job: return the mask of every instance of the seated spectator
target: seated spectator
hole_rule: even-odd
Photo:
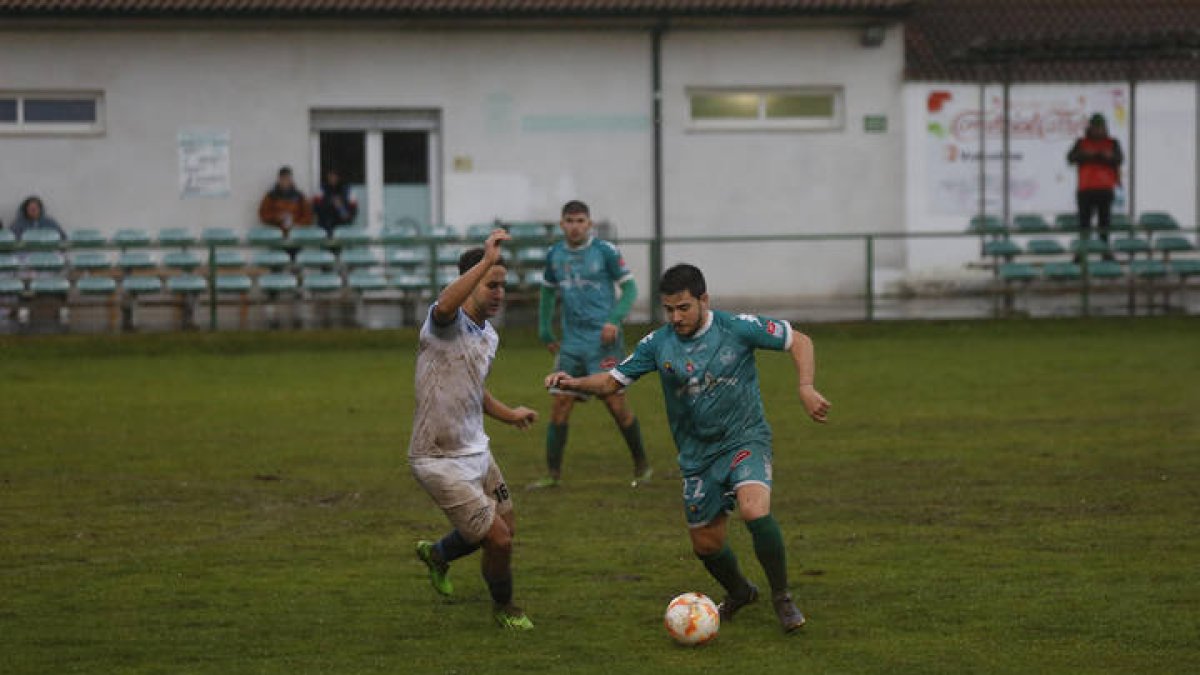
[[[276,184],[263,198],[259,207],[259,217],[262,223],[282,229],[285,234],[295,227],[312,225],[313,216],[311,206],[303,193],[296,189],[291,168],[284,165],[279,171]]]
[[[55,219],[48,217],[45,213],[44,203],[38,196],[29,196],[21,203],[11,228],[13,233],[18,240],[22,238],[26,231],[34,229],[48,229],[56,231],[61,239],[66,239],[66,234]]]
[[[350,224],[356,217],[358,208],[357,201],[350,192],[349,186],[343,182],[338,172],[331,168],[325,171],[321,183],[321,193],[313,198],[313,205],[319,226],[332,236],[335,228]]]

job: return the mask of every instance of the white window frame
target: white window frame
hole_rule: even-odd
[[[0,121],[0,135],[99,135],[105,132],[105,97],[103,91],[93,90],[0,90],[0,99],[16,99],[17,117],[16,122]],[[25,122],[25,103],[26,99],[51,100],[68,100],[89,99],[95,102],[96,120],[90,123],[70,122]]]
[[[781,87],[720,87],[700,86],[686,87],[687,130],[694,131],[837,131],[845,128],[845,87],[834,85]],[[697,95],[743,95],[748,94],[758,96],[758,113],[756,118],[734,119],[697,119],[692,117],[692,98]],[[833,111],[831,116],[818,118],[766,118],[766,99],[772,95],[830,95],[833,100]]]

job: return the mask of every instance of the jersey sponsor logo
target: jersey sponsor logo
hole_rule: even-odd
[[[773,321],[768,321],[766,327],[767,333],[774,336],[778,328],[777,324]]]
[[[690,374],[694,372],[695,368],[694,364],[691,361],[687,362],[685,368],[686,372]]]
[[[730,466],[731,469],[735,468],[744,461],[752,456],[752,452],[744,449],[737,452],[734,457]]]
[[[673,366],[670,361],[664,361],[662,365],[663,370],[668,373],[675,373]]]
[[[600,362],[600,368],[604,370],[610,370],[616,366],[618,362],[615,357],[607,357]]]

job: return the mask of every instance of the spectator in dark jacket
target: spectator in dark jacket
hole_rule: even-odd
[[[1068,162],[1078,166],[1078,180],[1076,196],[1078,212],[1078,224],[1084,236],[1090,236],[1092,213],[1097,214],[1098,228],[1101,239],[1108,242],[1111,219],[1111,209],[1114,199],[1116,187],[1120,184],[1120,170],[1124,157],[1119,141],[1109,136],[1104,115],[1095,114],[1091,117],[1084,137],[1077,140],[1068,154]]]
[[[318,225],[325,230],[331,237],[335,228],[347,225],[354,221],[358,210],[357,201],[350,192],[349,186],[345,184],[336,170],[331,168],[325,171],[321,183],[321,193],[314,198],[313,203]]]
[[[46,215],[44,204],[38,196],[29,196],[21,203],[11,228],[13,233],[18,240],[22,238],[26,231],[36,229],[48,229],[57,232],[61,239],[66,239],[66,234],[56,220]]]
[[[311,206],[303,193],[296,189],[291,168],[285,166],[279,169],[276,185],[263,197],[259,207],[259,218],[264,224],[277,227],[286,233],[295,227],[312,225],[313,216]]]

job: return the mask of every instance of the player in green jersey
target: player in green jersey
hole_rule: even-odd
[[[589,207],[581,201],[571,201],[563,206],[560,224],[565,238],[550,247],[547,255],[539,313],[539,336],[556,358],[554,369],[578,376],[607,372],[624,358],[623,338],[620,327],[637,296],[637,287],[632,274],[616,246],[594,236]],[[546,440],[547,476],[530,485],[531,490],[559,485],[570,416],[576,400],[587,398],[586,394],[551,389],[553,404]],[[634,466],[634,487],[651,478],[652,471],[645,454],[639,422],[628,405],[622,391],[601,396],[605,405],[618,427],[630,451]],[[555,336],[552,327],[556,304],[562,298],[562,340]]]
[[[576,378],[562,371],[547,376],[546,387],[604,395],[619,391],[643,375],[657,371],[661,382],[671,431],[676,443],[684,487],[684,509],[695,553],[728,594],[719,607],[722,620],[731,619],[738,610],[758,599],[758,589],[741,573],[736,557],[726,540],[728,514],[736,507],[752,535],[755,553],[769,581],[775,612],[786,633],[800,628],[806,621],[789,594],[784,539],[770,508],[772,477],[772,435],[764,414],[754,355],[756,348],[790,352],[798,378],[798,395],[807,413],[815,422],[826,422],[831,404],[814,388],[815,362],[811,339],[793,329],[788,322],[750,314],[735,315],[710,309],[705,280],[699,268],[684,264],[666,270],[658,287],[669,324],[643,338],[631,355],[609,372]]]

